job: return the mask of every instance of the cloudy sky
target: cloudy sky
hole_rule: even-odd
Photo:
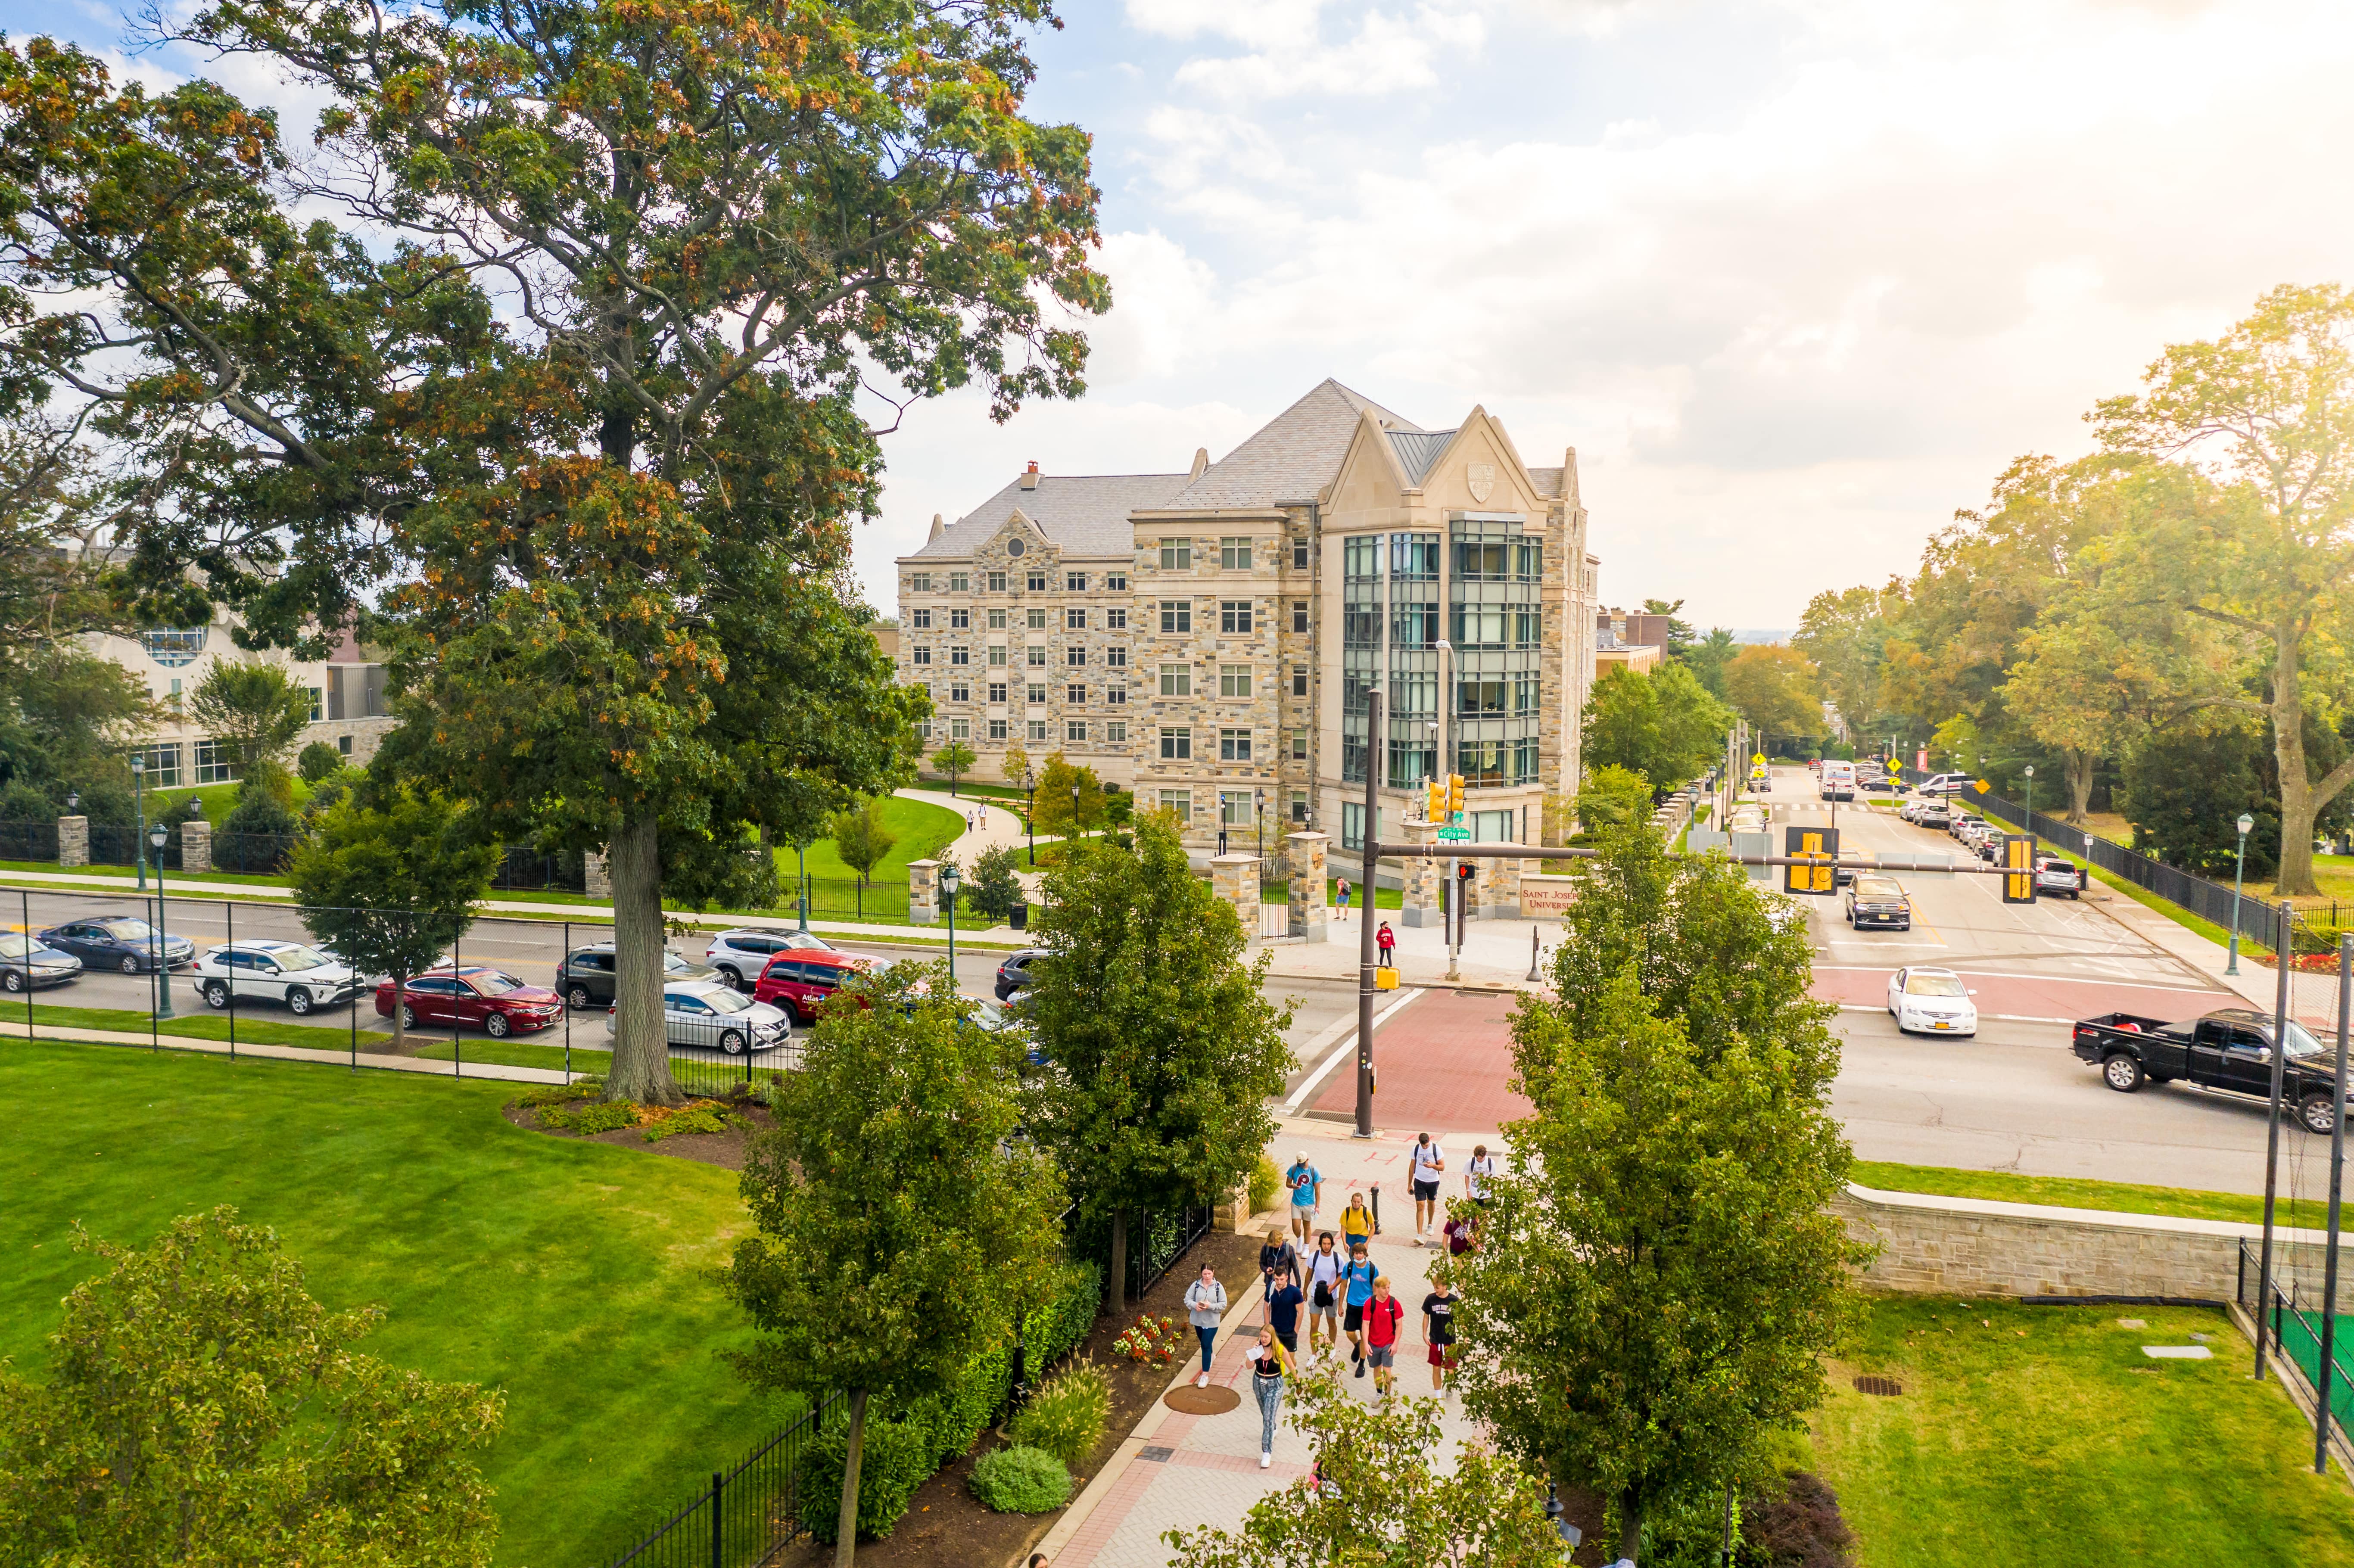
[[[1090,395],[991,426],[977,398],[949,398],[913,413],[889,442],[886,512],[863,534],[861,574],[886,609],[891,558],[993,492],[1028,459],[1062,472],[1182,469],[1201,445],[1216,456],[1327,374],[1436,429],[1479,403],[1501,418],[1532,464],[1577,448],[1608,602],[1681,598],[1702,624],[1789,627],[1812,592],[1909,571],[1922,542],[2019,452],[2082,450],[2087,406],[2131,387],[2161,343],[2219,331],[2274,282],[2354,279],[2354,208],[2345,200],[2354,113],[2354,5],[2175,0],[1066,0],[1066,29],[1041,37],[1034,112],[1094,132],[1114,311],[1096,326]],[[65,29],[95,45],[119,36],[115,7],[0,2],[6,32]]]

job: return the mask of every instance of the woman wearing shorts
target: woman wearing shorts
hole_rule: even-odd
[[[1365,1376],[1364,1346],[1363,1332],[1365,1308],[1373,1299],[1377,1275],[1363,1243],[1353,1246],[1350,1262],[1343,1268],[1341,1279],[1345,1302],[1342,1327],[1352,1340],[1352,1361],[1355,1365],[1354,1377]]]
[[[1352,885],[1346,878],[1340,878],[1337,884],[1338,919],[1344,922],[1348,919],[1352,895]]]
[[[1415,1237],[1416,1245],[1426,1245],[1426,1231],[1437,1218],[1439,1187],[1445,1168],[1443,1150],[1428,1132],[1423,1132],[1410,1153],[1410,1176],[1415,1204]]]
[[[1320,1232],[1317,1250],[1308,1258],[1306,1277],[1310,1319],[1310,1347],[1319,1357],[1338,1342],[1341,1292],[1341,1275],[1347,1258],[1336,1249],[1333,1232]]]
[[[1362,1245],[1369,1245],[1370,1239],[1375,1229],[1373,1216],[1366,1205],[1363,1192],[1352,1192],[1348,1205],[1341,1217],[1340,1226],[1345,1251],[1352,1251]]]

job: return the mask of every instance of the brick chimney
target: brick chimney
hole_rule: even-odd
[[[1031,460],[1021,478],[1021,487],[1025,490],[1034,490],[1038,487],[1040,477],[1039,465],[1035,460]]]

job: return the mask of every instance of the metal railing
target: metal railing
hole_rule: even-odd
[[[615,1559],[610,1568],[751,1568],[769,1562],[803,1531],[799,1520],[799,1484],[807,1446],[828,1428],[848,1420],[848,1399],[830,1393],[805,1414],[757,1446],[730,1470],[715,1473],[702,1494]]]
[[[2310,1388],[2318,1389],[2322,1342],[2322,1309],[2305,1270],[2294,1267],[2286,1255],[2275,1259],[2269,1309],[2260,1309],[2263,1272],[2257,1244],[2243,1239],[2239,1245],[2237,1300],[2274,1354],[2296,1365]],[[2346,1436],[2354,1418],[2354,1351],[2341,1314],[2338,1330],[2331,1337],[2328,1416],[2340,1436]]]
[[[54,820],[43,821],[0,821],[0,860],[42,862],[56,862],[58,858],[58,829]]]
[[[1131,1230],[1129,1257],[1129,1299],[1140,1299],[1151,1287],[1164,1277],[1193,1245],[1212,1230],[1214,1210],[1189,1207],[1169,1212],[1140,1213]]]

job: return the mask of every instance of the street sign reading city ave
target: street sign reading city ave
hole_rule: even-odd
[[[1467,828],[1456,826],[1447,826],[1439,829],[1437,834],[1438,840],[1444,842],[1468,842],[1471,836],[1470,831]]]

